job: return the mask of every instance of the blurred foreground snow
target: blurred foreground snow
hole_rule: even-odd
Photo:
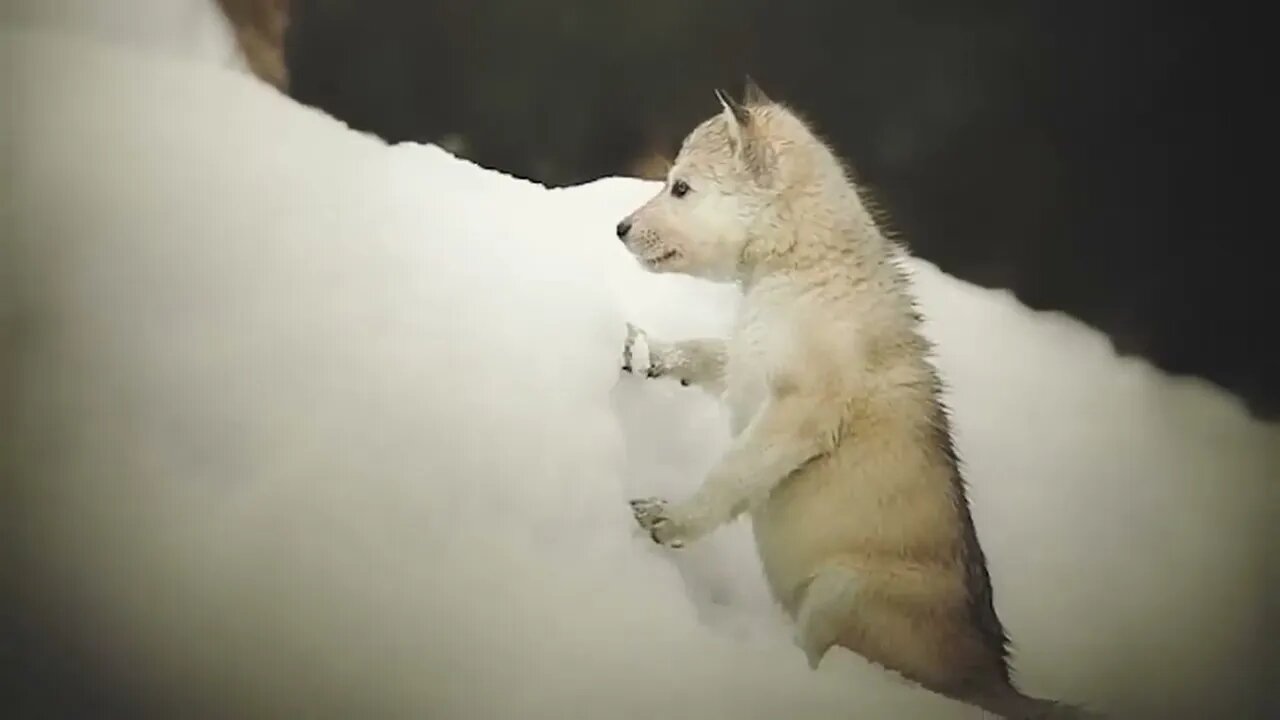
[[[239,50],[230,24],[214,0],[6,0],[0,8],[0,20],[12,27],[54,30],[98,38],[113,44],[145,50],[152,53],[247,71],[247,67]]]
[[[641,272],[612,238],[613,223],[654,188],[620,178],[555,192],[466,164],[433,147],[383,145],[244,77],[215,67],[53,36],[10,32],[13,194],[0,251],[0,474],[15,480],[1,539],[16,557],[13,608],[89,670],[169,711],[209,706],[220,716],[503,718],[965,718],[979,713],[915,689],[844,653],[810,673],[765,594],[742,523],[681,554],[661,553],[633,532],[627,497],[690,491],[725,441],[719,408],[692,390],[618,377],[625,319],[668,337],[717,331],[733,311],[731,289]],[[1265,620],[1274,568],[1280,429],[1248,419],[1239,402],[1206,384],[1164,377],[1141,362],[1118,360],[1102,336],[1060,316],[1030,313],[1006,294],[972,287],[916,262],[918,290],[947,377],[979,532],[989,553],[998,606],[1014,639],[1020,682],[1030,692],[1090,703],[1129,718],[1261,717],[1278,657]]]

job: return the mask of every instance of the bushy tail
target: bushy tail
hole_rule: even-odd
[[[1008,720],[1104,720],[1104,716],[1085,708],[1060,702],[1030,697],[1009,686],[1003,686],[996,690],[974,695],[964,699],[974,705]]]

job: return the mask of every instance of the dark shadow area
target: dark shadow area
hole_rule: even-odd
[[[912,250],[961,278],[987,286],[1009,288],[1033,308],[1063,310],[1108,333],[1120,351],[1144,356],[1171,372],[1203,376],[1244,397],[1255,411],[1273,417],[1280,408],[1279,354],[1264,334],[1271,304],[1264,238],[1244,166],[1258,151],[1250,127],[1265,67],[1262,46],[1245,38],[1255,21],[1226,5],[1198,3],[1072,3],[1005,0],[974,5],[938,0],[645,2],[480,0],[295,0],[287,49],[294,97],[392,141],[438,142],[476,162],[556,186],[617,174],[652,176],[692,124],[716,109],[712,87],[738,88],[745,72],[805,114],[850,162]]]

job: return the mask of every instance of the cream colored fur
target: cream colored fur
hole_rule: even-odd
[[[641,262],[655,272],[676,272],[740,284],[745,298],[730,338],[666,343],[645,337],[649,352],[647,368],[630,361],[643,332],[631,327],[623,359],[627,369],[702,386],[728,404],[734,440],[693,496],[674,503],[652,498],[632,501],[637,521],[661,545],[681,548],[744,513],[749,514],[766,576],[775,597],[796,621],[796,639],[814,668],[834,645],[846,647],[933,690],[1009,717],[1047,717],[1078,712],[1067,706],[1026,697],[1010,683],[1004,630],[995,614],[986,564],[972,524],[936,376],[900,260],[902,251],[881,232],[836,155],[790,109],[769,100],[751,83],[743,105],[721,94],[723,112],[699,125],[687,138],[661,192],[621,223],[617,233]]]

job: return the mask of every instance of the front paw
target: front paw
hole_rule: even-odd
[[[671,372],[670,361],[670,348],[650,340],[644,331],[629,323],[622,355],[622,370],[652,379],[668,376]],[[687,378],[678,378],[682,385],[687,386],[691,384]]]
[[[691,539],[690,526],[675,515],[667,501],[659,498],[644,498],[629,501],[634,515],[639,526],[648,533],[654,542],[670,548],[681,548]]]
[[[647,374],[651,365],[648,340],[646,334],[632,323],[626,323],[627,331],[622,354],[622,370],[629,373]]]

